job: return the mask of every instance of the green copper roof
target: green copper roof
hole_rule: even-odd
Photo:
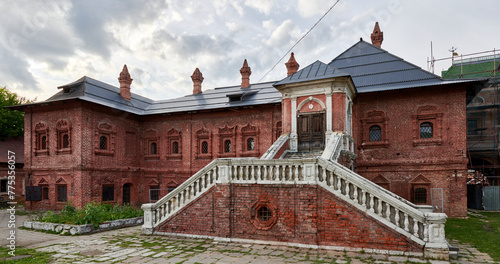
[[[465,79],[487,77],[500,76],[499,66],[500,62],[500,57],[495,60],[491,59],[473,61],[475,62],[462,63],[457,59],[448,70],[442,72],[442,78],[447,79]]]

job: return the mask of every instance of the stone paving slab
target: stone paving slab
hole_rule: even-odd
[[[51,253],[54,259],[53,263],[186,263],[229,263],[233,264],[246,263],[333,263],[377,263],[381,264],[418,263],[440,264],[449,263],[457,264],[466,263],[496,263],[489,256],[468,245],[450,241],[452,245],[460,248],[457,258],[447,261],[428,260],[412,256],[391,256],[383,254],[371,254],[356,252],[347,252],[330,250],[298,248],[294,247],[231,243],[209,240],[162,236],[146,236],[141,234],[140,227],[130,227],[101,233],[75,237],[61,236],[20,229],[17,233],[17,245]],[[0,227],[0,237],[7,231]]]

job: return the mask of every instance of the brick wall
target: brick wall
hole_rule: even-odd
[[[421,251],[421,247],[415,243],[344,202],[331,193],[318,186],[272,185],[239,185],[217,185],[156,228],[156,231],[248,239],[297,243],[317,245],[358,247],[408,251]],[[269,207],[276,218],[270,226],[255,224],[256,215],[254,209],[261,205]]]
[[[271,146],[276,135],[276,123],[281,120],[281,105],[269,105],[239,109],[141,117],[105,107],[85,102],[66,102],[26,109],[25,120],[25,150],[26,162],[25,171],[32,176],[31,185],[48,187],[48,198],[38,202],[29,203],[32,209],[61,209],[66,202],[58,201],[58,185],[67,185],[67,200],[71,200],[75,206],[82,206],[91,201],[103,201],[103,186],[114,186],[113,200],[104,202],[121,204],[125,202],[123,192],[124,184],[130,185],[130,203],[136,207],[149,202],[149,188],[166,189],[176,187],[215,158],[222,157],[260,157]],[[57,122],[65,119],[71,124],[70,135],[71,150],[61,153],[58,149]],[[43,124],[46,128],[48,141],[46,150],[42,153],[36,150],[37,124]],[[203,130],[208,132],[209,153],[201,154],[197,132]],[[109,150],[104,151],[100,150],[100,138],[103,134],[108,137]],[[232,142],[231,151],[226,153],[223,142],[229,138]],[[254,150],[249,150],[247,141],[250,137],[254,139]],[[153,155],[150,148],[151,141],[157,143],[157,152]],[[173,153],[172,146],[173,139],[178,142],[178,153]],[[160,192],[160,197],[166,194],[165,190]]]
[[[451,216],[466,216],[466,172],[467,168],[466,147],[465,87],[448,87],[444,86],[423,89],[410,89],[381,93],[359,94],[354,104],[354,134],[357,151],[356,169],[359,174],[372,180],[380,176],[385,177],[390,183],[389,190],[413,202],[411,190],[418,185],[426,187],[429,192],[433,188],[443,188],[444,212]],[[423,140],[419,139],[419,122],[431,121],[434,125],[434,135],[433,139]],[[368,127],[375,124],[382,126],[383,140],[378,142],[368,142]],[[430,193],[428,194],[426,204],[431,204]],[[428,180],[427,184],[421,179]],[[412,184],[415,179],[417,183]]]

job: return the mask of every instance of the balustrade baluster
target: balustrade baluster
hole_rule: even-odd
[[[387,203],[385,203],[385,218],[390,222],[391,222],[390,215],[391,214],[390,209],[390,205]]]
[[[238,166],[238,169],[237,180],[242,180],[244,179],[243,170],[243,166]]]
[[[366,208],[366,193],[362,188],[360,191],[360,204],[364,207]]]
[[[369,210],[373,212],[375,211],[374,206],[374,196],[371,194],[369,194],[370,198],[369,199],[369,206],[370,206]]]
[[[286,179],[286,166],[282,165],[281,167],[280,165],[280,181],[285,181]]]
[[[259,164],[257,167],[257,171],[256,180],[262,180],[261,167]]]
[[[322,177],[321,181],[327,182],[327,173],[326,168],[323,167],[322,170]]]
[[[381,216],[382,216],[382,202],[380,198],[377,198],[377,214]]]
[[[429,240],[429,226],[428,224],[424,224],[424,242],[428,242]]]
[[[401,227],[400,221],[400,217],[399,210],[395,208],[395,223],[397,227]]]
[[[350,193],[352,188],[350,183],[346,181],[346,196],[350,201],[351,199]]]
[[[280,167],[281,166],[277,165],[275,167],[275,179],[273,180],[278,181],[280,181],[280,176],[281,178],[280,173]]]
[[[266,165],[264,165],[263,168],[264,172],[264,176],[263,180],[269,180],[268,170],[268,166]]]
[[[410,231],[409,228],[409,218],[408,214],[404,213],[404,230],[408,232]]]
[[[357,203],[359,204],[358,190],[357,186],[352,186],[354,187],[353,194],[353,200]]]
[[[419,227],[418,223],[414,217],[413,219],[414,224],[413,227],[413,233],[415,237],[419,237],[418,229]]]

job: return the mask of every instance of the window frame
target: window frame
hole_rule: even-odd
[[[387,148],[390,144],[387,130],[389,126],[387,125],[389,120],[384,111],[374,109],[366,112],[364,116],[361,120],[362,126],[362,140],[361,147],[366,149],[371,148]],[[376,141],[370,141],[370,128],[375,126],[380,126],[380,140]]]
[[[182,158],[182,142],[181,131],[178,130],[174,128],[172,128],[167,134],[168,151],[167,159],[172,160],[181,160]],[[177,152],[174,151],[174,143],[177,143]]]
[[[34,133],[35,135],[34,140],[35,152],[35,156],[49,155],[50,144],[49,135],[49,129],[47,125],[44,121],[41,121],[35,125]]]
[[[159,160],[160,158],[161,151],[160,138],[157,130],[155,129],[149,129],[145,132],[144,137],[145,142],[144,159],[147,160]],[[156,152],[154,151],[153,146],[156,146]]]
[[[259,130],[257,126],[254,126],[249,123],[247,125],[241,128],[241,141],[242,147],[241,145],[242,150],[240,154],[243,157],[258,157],[260,153],[259,148]],[[253,149],[249,149],[249,139],[253,139]]]
[[[57,202],[67,202],[68,200],[68,191],[67,184],[58,184],[56,185],[57,197]],[[61,194],[61,190],[64,190],[64,192],[62,193]],[[65,195],[62,195],[63,193]]]
[[[201,127],[196,133],[195,155],[195,159],[212,159],[213,156],[212,151],[212,132],[205,127]],[[203,153],[203,142],[207,142],[207,153]]]
[[[113,184],[103,184],[101,188],[102,192],[101,193],[101,201],[104,202],[114,202],[116,198],[115,197],[115,189]],[[109,198],[109,193],[113,194],[112,195],[112,199],[110,201]],[[105,195],[105,188],[106,188],[108,192],[107,193],[106,198]],[[110,190],[112,191],[109,191]]]
[[[237,126],[230,127],[226,124],[223,128],[219,128],[219,156],[222,157],[236,157],[238,152],[236,142],[236,130]],[[227,141],[231,142],[231,151],[229,152],[226,151],[226,143]]]
[[[416,113],[412,117],[414,122],[413,141],[413,147],[422,146],[429,146],[436,145],[434,146],[442,145],[443,142],[442,137],[442,119],[443,115],[436,106],[426,105],[418,108]],[[425,123],[432,123],[432,138],[421,138],[421,124]]]
[[[97,125],[95,133],[95,140],[94,153],[95,155],[110,156],[114,156],[115,154],[115,144],[116,130],[109,123],[103,122],[99,122]],[[106,143],[107,149],[101,149],[101,137],[105,137],[106,139]]]
[[[61,119],[56,123],[57,143],[57,149],[56,153],[59,155],[66,154],[71,154],[71,122],[65,119]],[[65,137],[67,137],[67,144],[66,146],[66,141]]]

